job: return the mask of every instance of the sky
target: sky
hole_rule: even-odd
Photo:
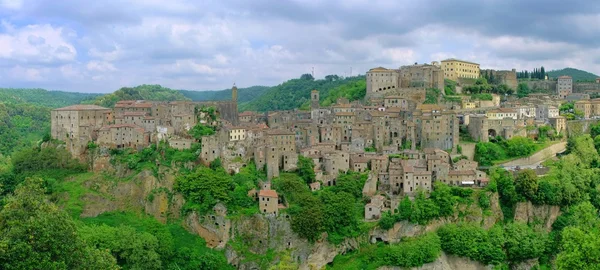
[[[159,84],[173,89],[214,90],[229,88],[235,83],[239,87],[258,85],[276,85],[314,70],[315,77],[321,78],[329,74],[345,76],[363,74],[371,68],[380,66],[394,68],[415,63],[427,63],[452,57],[480,63],[482,68],[522,70],[542,66],[547,70],[574,67],[600,75],[600,5],[597,1],[521,0],[388,0],[330,0],[326,1],[308,0],[183,0],[94,0],[0,0],[0,87],[37,88],[82,92],[113,92],[121,87],[145,84]]]

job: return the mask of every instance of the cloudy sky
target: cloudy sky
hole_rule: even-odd
[[[314,67],[316,78],[330,74],[363,74],[370,68],[378,66],[395,67],[416,62],[422,63],[454,57],[477,62],[484,68],[527,69],[543,65],[549,70],[574,66],[600,75],[600,5],[597,0],[582,1],[534,0],[418,0],[361,1],[357,0],[322,1],[300,0],[192,0],[119,0],[0,0],[0,87],[32,87],[83,92],[111,92],[121,87],[142,84],[158,84],[177,89],[208,90],[229,88],[234,82],[239,86],[274,85],[309,72]]]

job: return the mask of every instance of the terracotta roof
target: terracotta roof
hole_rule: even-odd
[[[55,109],[54,111],[75,111],[94,110],[109,110],[111,109],[95,105],[73,105],[65,107]]]
[[[572,77],[564,75],[563,76],[559,76],[558,79],[572,79]]]
[[[245,111],[241,113],[239,113],[239,116],[252,116],[253,114],[253,112],[249,111]]]
[[[278,195],[276,191],[274,190],[260,190],[259,192],[259,196],[266,197],[278,198]]]

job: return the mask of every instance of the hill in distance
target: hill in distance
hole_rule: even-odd
[[[42,89],[11,88],[0,88],[0,103],[11,104],[26,104],[46,107],[51,108],[57,108],[81,103],[82,102],[92,100],[101,94],[87,93],[66,92],[60,91],[50,91]]]
[[[231,89],[225,89],[223,90],[203,91],[181,90],[177,90],[180,92],[186,97],[194,101],[226,100],[231,100]],[[238,102],[242,103],[247,102],[259,97],[269,89],[272,88],[267,86],[251,86],[253,87],[242,88],[238,88]]]
[[[364,76],[358,76],[342,78],[336,75],[329,75],[322,79],[315,80],[310,74],[303,74],[300,78],[289,80],[279,85],[270,88],[257,98],[249,102],[240,105],[240,110],[261,111],[259,112],[278,110],[289,110],[297,108],[306,108],[310,100],[310,95],[312,90],[318,90],[320,95],[320,103],[328,105],[334,102],[337,97],[345,97],[351,100],[362,99],[366,93],[366,82]]]
[[[179,91],[164,87],[160,85],[147,85],[145,84],[133,87],[124,87],[110,94],[99,96],[95,99],[83,103],[89,104],[93,104],[105,107],[113,107],[118,101],[125,100],[143,100],[166,101],[187,100],[191,100],[186,97]]]
[[[558,70],[553,70],[546,73],[549,77],[556,78],[560,76],[570,76],[572,77],[574,82],[576,82],[595,81],[599,76],[595,74],[585,71],[573,68],[566,68]]]

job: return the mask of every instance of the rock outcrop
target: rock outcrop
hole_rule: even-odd
[[[553,224],[561,213],[559,206],[547,205],[535,205],[528,201],[526,202],[521,202],[517,203],[515,211],[515,221],[519,221],[524,222],[531,224],[540,224],[545,230],[550,231]]]
[[[145,170],[131,177],[131,172],[127,173],[120,169],[114,171],[115,175],[111,176],[117,178],[127,176],[132,178],[130,180],[117,182],[107,179],[103,174],[98,174],[83,183],[85,187],[96,192],[85,194],[82,199],[85,203],[80,217],[94,217],[106,212],[119,210],[126,211],[137,211],[144,212],[155,217],[159,221],[165,223],[168,217],[175,218],[179,218],[181,208],[184,204],[184,200],[182,196],[173,192],[173,187],[175,175],[167,169],[163,168],[158,173],[161,177],[160,181],[156,176],[155,173],[149,170]]]
[[[445,254],[443,251],[439,258],[433,262],[422,265],[424,266],[409,268],[415,270],[490,270],[494,268],[491,266],[487,266],[475,261],[465,258]],[[402,270],[407,268],[393,267],[389,267],[380,267],[379,270]]]
[[[434,231],[445,224],[460,222],[470,222],[480,224],[487,229],[491,228],[495,224],[503,220],[503,215],[500,206],[497,193],[491,193],[490,198],[490,209],[485,211],[483,210],[475,203],[468,205],[458,205],[454,216],[437,219],[425,225],[414,224],[406,221],[397,222],[390,230],[383,230],[379,228],[375,228],[370,232],[369,237],[371,243],[375,243],[381,241],[388,243],[399,243],[403,237],[412,237],[421,235],[425,233]]]

